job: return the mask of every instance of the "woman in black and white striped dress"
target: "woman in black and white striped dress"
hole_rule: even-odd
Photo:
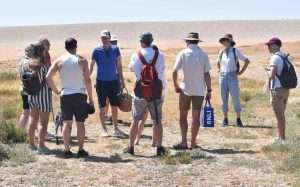
[[[35,56],[29,60],[27,64],[23,65],[24,71],[36,71],[40,80],[42,87],[39,92],[34,95],[28,95],[28,99],[30,107],[30,121],[28,131],[29,143],[32,149],[37,149],[40,154],[46,154],[50,153],[49,149],[45,145],[45,139],[47,134],[47,130],[49,119],[50,112],[52,111],[52,92],[46,83],[45,78],[48,71],[49,67],[48,65],[44,63],[44,59],[43,54],[44,49],[42,45],[34,44]],[[37,129],[39,121],[41,126],[39,130],[39,137],[38,148],[36,146],[34,140],[35,130]]]

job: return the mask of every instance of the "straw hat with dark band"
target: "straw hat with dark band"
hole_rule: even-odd
[[[199,34],[194,32],[190,32],[192,33],[189,33],[187,37],[183,39],[186,41],[196,41],[203,42],[203,41],[199,39]]]
[[[236,43],[233,39],[233,38],[232,34],[227,34],[225,35],[219,39],[219,42],[222,44],[225,40],[230,41],[232,46],[236,45]]]

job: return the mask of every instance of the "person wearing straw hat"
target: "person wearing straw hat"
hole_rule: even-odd
[[[218,59],[218,67],[220,75],[219,80],[221,94],[223,113],[224,118],[223,119],[222,126],[226,128],[229,124],[228,115],[228,105],[229,95],[231,95],[235,112],[236,112],[236,125],[239,127],[244,127],[241,118],[241,112],[242,110],[240,100],[240,89],[239,85],[238,76],[242,75],[246,70],[250,62],[249,59],[242,54],[239,49],[235,48],[236,43],[233,39],[233,36],[230,34],[226,34],[218,40],[223,46],[225,48],[220,51]],[[241,70],[240,67],[239,61],[245,62]]]
[[[107,128],[105,122],[105,108],[107,104],[107,100],[108,98],[111,107],[112,113],[112,120],[114,128],[114,136],[119,137],[126,137],[125,133],[121,131],[118,126],[118,103],[119,105],[118,95],[120,92],[120,79],[121,81],[121,87],[125,88],[125,84],[123,76],[122,64],[121,55],[119,48],[111,45],[111,33],[107,30],[102,30],[100,36],[101,34],[101,39],[102,45],[94,49],[92,56],[92,61],[90,67],[90,74],[92,74],[95,63],[97,66],[97,77],[96,90],[97,92],[100,111],[99,117],[100,117],[101,128],[100,132],[102,137],[107,137],[109,136]]]
[[[188,120],[187,120],[189,111],[192,104],[192,126],[191,130],[192,134],[191,143],[190,147],[193,149],[198,147],[196,141],[199,129],[200,123],[200,115],[203,102],[206,94],[206,99],[210,99],[212,90],[211,87],[211,80],[210,73],[211,67],[208,56],[198,45],[199,42],[203,42],[199,38],[199,33],[192,32],[184,39],[187,45],[187,48],[181,51],[178,55],[174,66],[173,75],[173,79],[175,91],[179,94],[180,123],[181,133],[181,142],[173,147],[176,149],[188,149],[187,137],[188,125]],[[178,83],[178,71],[182,69],[183,75],[183,80],[180,86]]]

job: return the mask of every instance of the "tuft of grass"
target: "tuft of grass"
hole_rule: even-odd
[[[1,112],[1,115],[4,120],[6,120],[13,119],[17,117],[17,113],[16,109],[15,109],[11,107],[6,107],[8,108],[3,108]]]
[[[11,166],[17,166],[29,163],[34,162],[37,160],[34,153],[30,150],[27,144],[19,144],[9,145],[1,143],[0,144],[0,165]]]
[[[256,169],[254,170],[262,169],[264,170],[269,168],[269,167],[266,161],[254,159],[249,159],[242,157],[234,159],[228,163],[230,164],[228,165],[233,166],[231,165],[239,167],[245,167],[249,169]]]
[[[185,164],[189,164],[194,160],[208,159],[212,159],[212,157],[207,155],[205,152],[200,151],[193,151],[189,152],[183,151],[185,152],[182,151],[178,152],[174,152],[165,156],[161,158],[164,163],[168,165],[174,165]]]
[[[248,91],[241,91],[240,96],[240,97],[242,101],[247,103],[248,102],[252,99],[252,96],[250,92]]]
[[[15,71],[4,71],[0,73],[0,80],[1,82],[6,81],[14,81],[18,79],[18,73]]]
[[[23,143],[25,142],[27,138],[26,131],[23,129],[17,128],[14,124],[5,122],[6,121],[2,121],[1,123],[0,121],[0,142],[7,144],[18,143]]]

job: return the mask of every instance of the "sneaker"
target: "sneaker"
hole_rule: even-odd
[[[241,119],[239,118],[237,118],[237,125],[236,123],[237,127],[242,127],[240,128],[244,127],[244,126]]]
[[[181,143],[175,145],[174,144],[173,149],[178,150],[187,150],[188,148],[188,146]]]
[[[51,154],[51,150],[49,148],[45,147],[39,147],[38,150],[38,154],[43,155],[47,155]]]
[[[33,145],[29,145],[29,149],[32,151],[37,151],[38,150],[37,146]]]
[[[276,138],[273,142],[273,144],[282,145],[286,144],[285,143],[285,140],[278,138]]]
[[[77,154],[79,158],[82,158],[90,156],[89,155],[89,153],[83,149],[82,149],[80,150],[79,150]]]
[[[157,147],[157,156],[162,156],[166,155],[167,152],[165,148],[161,146],[162,147]]]
[[[132,155],[135,155],[134,151],[134,147],[128,147],[124,149],[123,152],[124,153]]]
[[[228,118],[224,118],[223,120],[222,127],[227,127],[229,125]]]
[[[103,137],[108,137],[109,136],[108,132],[106,128],[101,128],[100,132],[100,136]]]
[[[69,150],[70,151],[64,151],[64,158],[68,159],[73,157],[73,153]]]
[[[115,128],[114,131],[114,136],[119,137],[126,137],[126,134],[118,128]]]

